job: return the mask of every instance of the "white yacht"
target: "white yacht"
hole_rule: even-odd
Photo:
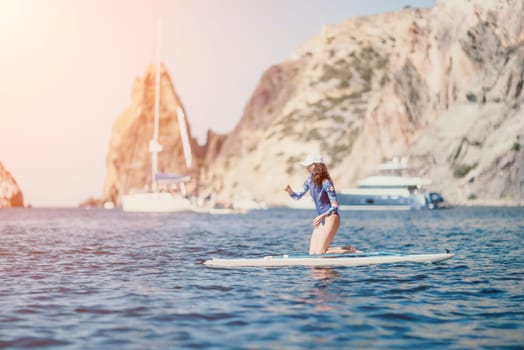
[[[403,172],[408,171],[407,158],[394,158],[392,161],[379,165],[379,174],[362,179],[359,183],[357,188],[353,188],[337,190],[337,197],[339,204],[341,210],[400,210],[423,209],[434,209],[444,206],[444,200],[441,195],[435,192],[427,192],[425,188],[432,182],[428,179],[417,177],[412,177],[404,176]]]

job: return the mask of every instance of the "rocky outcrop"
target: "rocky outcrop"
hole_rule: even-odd
[[[205,190],[217,192],[221,200],[226,201],[241,193],[248,192],[257,199],[272,204],[281,204],[287,199],[282,190],[286,183],[300,185],[306,172],[297,164],[311,149],[319,150],[324,154],[338,188],[356,185],[357,180],[374,172],[378,164],[398,155],[408,155],[417,174],[431,177],[435,187],[455,204],[482,203],[519,203],[524,197],[521,144],[523,139],[524,117],[522,110],[524,66],[524,5],[521,1],[441,0],[431,9],[406,9],[400,12],[368,17],[353,18],[344,23],[323,28],[322,33],[309,41],[286,61],[267,70],[262,77],[246,107],[240,123],[226,138],[218,155],[209,163],[203,176],[211,185]]]
[[[16,181],[10,173],[4,168],[2,163],[0,161],[0,208],[23,207],[24,205],[23,195]]]
[[[120,205],[121,195],[136,190],[141,190],[148,187],[151,183],[151,156],[149,150],[149,144],[153,134],[154,122],[155,77],[156,65],[151,65],[142,77],[136,79],[132,91],[131,104],[118,118],[114,124],[106,161],[107,170],[103,195],[103,201],[111,201],[116,205]],[[158,157],[159,172],[190,175],[198,179],[198,165],[201,161],[202,153],[201,148],[191,136],[191,130],[186,116],[184,118],[190,137],[193,156],[192,166],[188,169],[185,164],[177,113],[177,107],[183,108],[180,99],[177,95],[169,75],[165,66],[161,64],[159,130],[159,142],[163,148]],[[196,182],[191,182],[188,187],[188,191],[195,191]]]
[[[237,195],[251,194],[250,187],[261,187],[265,185],[266,172],[253,172],[253,170],[262,167],[266,157],[269,164],[275,160],[273,152],[279,145],[275,144],[266,149],[271,153],[266,153],[263,148],[267,137],[266,132],[272,128],[275,121],[282,113],[286,103],[296,92],[296,86],[294,82],[298,80],[300,72],[300,62],[291,62],[272,67],[265,72],[254,93],[245,107],[244,116],[234,130],[221,139],[219,151],[216,153],[216,147],[211,147],[215,152],[208,152],[206,159],[206,167],[202,169],[203,186],[200,192],[207,193],[216,193],[218,201],[229,205],[232,199]]]

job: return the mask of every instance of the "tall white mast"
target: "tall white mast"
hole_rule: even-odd
[[[177,105],[177,112],[178,122],[180,127],[180,131],[183,149],[186,166],[187,168],[191,168],[192,162],[192,153],[189,139],[188,132],[185,120],[185,115],[181,107]]]
[[[161,34],[162,20],[163,19],[159,18],[157,24],[156,53],[156,67],[155,71],[156,75],[155,80],[155,90],[154,113],[154,127],[153,136],[150,142],[150,151],[152,155],[151,182],[151,190],[154,191],[157,189],[157,186],[155,178],[158,171],[158,153],[162,151],[162,146],[158,143],[159,125],[160,96],[160,83],[161,53]]]

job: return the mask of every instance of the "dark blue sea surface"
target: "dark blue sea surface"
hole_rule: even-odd
[[[352,244],[365,251],[426,252],[443,252],[448,249],[457,255],[452,259],[438,264],[409,263],[356,267],[312,268],[306,267],[217,269],[204,266],[202,261],[215,257],[246,257],[307,252],[313,212],[308,210],[274,209],[251,212],[245,215],[215,215],[192,213],[168,214],[130,214],[119,210],[53,209],[0,209],[0,348],[115,349],[518,349],[524,348],[524,208],[455,208],[441,211],[377,212],[343,212],[341,228],[334,244]]]

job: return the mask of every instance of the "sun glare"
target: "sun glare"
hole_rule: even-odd
[[[0,0],[0,32],[17,32],[21,25],[22,2],[18,0]]]

